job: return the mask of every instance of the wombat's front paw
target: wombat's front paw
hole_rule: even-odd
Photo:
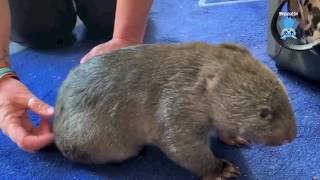
[[[243,146],[250,147],[250,142],[246,140],[241,137],[237,136],[233,136],[219,135],[219,139],[223,142],[229,145],[236,146]]]
[[[222,161],[223,168],[221,174],[217,176],[218,175],[212,175],[206,176],[201,179],[206,180],[225,180],[231,178],[239,177],[241,175],[240,170],[239,168],[235,166],[231,163],[227,161],[223,160]]]
[[[231,163],[227,161],[223,160],[223,166],[224,168],[222,172],[221,177],[217,177],[223,179],[225,179],[235,177],[239,177],[241,175],[240,170],[239,168],[235,166]]]

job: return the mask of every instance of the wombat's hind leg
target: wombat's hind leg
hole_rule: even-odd
[[[60,149],[65,158],[72,160],[73,161],[85,163],[93,163],[93,160],[89,153],[83,150],[81,150],[81,148],[74,146],[70,145],[72,146],[65,146],[64,148]]]
[[[91,145],[87,144],[83,144],[81,145],[74,143],[64,143],[64,145],[59,148],[63,155],[68,159],[77,162],[89,164],[100,164],[112,162],[119,162],[124,161],[128,159],[137,155],[141,149],[141,147],[135,146],[125,146],[119,147],[107,146],[99,145],[101,146],[96,146],[92,143]]]
[[[223,180],[231,178],[238,177],[241,175],[239,168],[235,166],[231,163],[227,161],[223,160],[222,159],[223,166],[222,164],[223,170],[220,176],[216,177],[214,174],[214,176],[210,176],[210,175],[203,178],[203,180]]]

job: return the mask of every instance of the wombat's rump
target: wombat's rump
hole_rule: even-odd
[[[228,178],[240,175],[239,170],[230,163],[214,156],[209,147],[209,135],[215,135],[225,142],[232,145],[255,143],[261,143],[269,145],[280,145],[293,140],[296,134],[296,126],[293,112],[283,85],[277,79],[266,67],[252,57],[246,49],[240,46],[231,44],[211,45],[204,43],[187,43],[185,44],[159,45],[140,45],[113,51],[102,56],[94,58],[72,70],[60,88],[56,106],[54,125],[55,143],[64,156],[74,161],[86,163],[104,163],[124,160],[136,155],[143,146],[147,144],[157,146],[171,159],[181,166],[200,176],[204,179]]]

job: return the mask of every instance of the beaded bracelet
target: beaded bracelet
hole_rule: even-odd
[[[19,79],[15,72],[10,69],[12,68],[6,67],[2,67],[4,68],[0,68],[0,79],[2,79],[10,77],[14,78],[18,80],[19,80]]]

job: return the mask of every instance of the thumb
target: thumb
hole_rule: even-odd
[[[39,99],[33,96],[33,97],[30,98],[27,103],[29,108],[35,113],[41,116],[52,116],[54,113],[54,108],[48,105]]]
[[[88,54],[87,54],[81,59],[80,64],[82,64],[86,62],[90,57],[91,56],[89,52]]]

